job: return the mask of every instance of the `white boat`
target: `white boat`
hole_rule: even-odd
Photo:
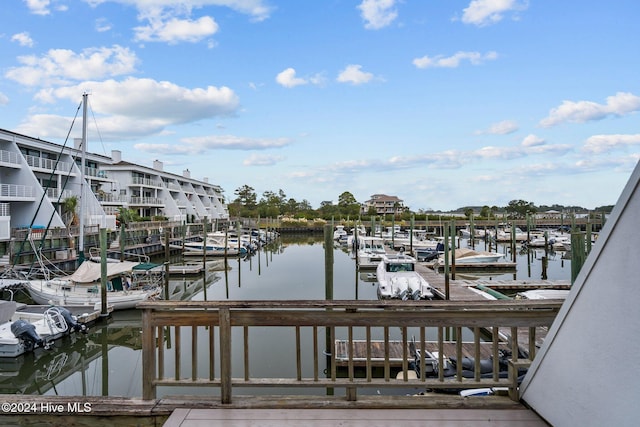
[[[363,269],[370,268],[376,268],[381,261],[386,252],[384,245],[384,240],[379,237],[365,236],[363,237],[359,237],[359,241],[357,255],[359,268]]]
[[[344,229],[344,225],[336,225],[333,236],[333,239],[337,241],[344,241],[346,244],[348,232]]]
[[[570,251],[571,239],[570,235],[557,235],[550,239],[550,244],[552,245],[553,249],[563,251],[563,250],[567,250],[567,246],[568,247]]]
[[[495,237],[497,242],[508,242],[513,240],[518,241],[526,241],[530,236],[524,231],[517,227],[515,229],[515,233],[513,236],[510,228],[499,229]]]
[[[86,259],[72,275],[49,279],[37,279],[25,281],[25,285],[31,297],[36,304],[77,305],[94,306],[101,303],[101,264]],[[138,269],[146,263],[124,261],[113,263],[106,263],[107,275],[107,305],[112,306],[114,310],[120,310],[134,308],[140,302],[154,299],[160,296],[163,279],[163,274],[161,270]]]
[[[569,290],[555,289],[535,289],[517,293],[515,298],[518,299],[540,300],[553,299],[560,299],[565,300],[569,293]]]
[[[205,250],[207,255],[214,256],[234,256],[247,254],[247,248],[238,243],[238,239],[226,236],[224,232],[213,232],[207,234],[205,240],[201,241],[184,242],[184,251],[185,255],[202,255]]]
[[[407,255],[402,251],[395,255],[386,254],[378,265],[376,270],[376,274],[378,283],[378,297],[381,299],[398,299],[407,300],[432,299],[434,295],[432,287],[429,284],[415,269],[416,263],[416,259]]]
[[[52,341],[72,332],[87,332],[87,326],[66,308],[54,306],[33,306],[13,301],[0,300],[0,357],[17,357],[38,347],[48,348]]]
[[[347,235],[347,246],[353,250],[357,250],[361,241],[361,237],[367,236],[367,232],[364,225],[358,225],[350,230],[352,233]]]
[[[473,264],[492,263],[499,262],[505,255],[497,252],[477,251],[467,248],[459,248],[455,250],[455,260],[456,264]],[[444,255],[439,258],[438,263],[441,265],[445,264]]]
[[[442,243],[442,239],[437,238],[433,239],[429,238],[426,230],[414,229],[409,232],[403,232],[397,235],[392,239],[385,239],[389,245],[393,244],[395,250],[402,248],[407,251],[411,249],[415,251],[418,250],[436,250],[439,243]]]

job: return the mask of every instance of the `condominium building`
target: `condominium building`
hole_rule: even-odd
[[[368,214],[373,207],[377,215],[384,215],[388,214],[393,215],[398,215],[403,213],[407,209],[404,205],[404,201],[395,196],[390,196],[383,194],[375,194],[371,196],[371,198],[363,203],[361,207],[361,214]]]
[[[87,152],[84,156],[84,174],[81,170],[81,140],[75,139],[72,148],[0,129],[0,241],[10,239],[12,228],[64,228],[70,224],[71,218],[63,207],[66,200],[75,196],[84,207],[83,224],[115,229],[117,214],[120,208],[132,209],[142,217],[161,217],[176,221],[228,219],[228,210],[220,187],[209,183],[207,178],[201,181],[191,178],[188,169],[179,175],[164,171],[161,162],[155,161],[152,168],[123,161],[120,151],[114,150],[111,157]]]

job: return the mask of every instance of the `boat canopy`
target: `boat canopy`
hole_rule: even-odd
[[[98,281],[101,279],[101,264],[87,260],[81,264],[78,268],[72,275],[68,276],[68,279],[78,283],[90,283]],[[111,277],[131,272],[138,263],[130,261],[122,261],[124,262],[110,263],[106,263],[107,269],[107,277]]]

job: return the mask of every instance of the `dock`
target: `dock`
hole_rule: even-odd
[[[570,289],[571,285],[569,281],[564,280],[560,281],[538,280],[505,280],[501,281],[477,280],[449,280],[449,300],[454,301],[481,301],[486,299],[482,294],[471,289],[479,285],[495,290],[517,290],[540,289]],[[444,275],[438,274],[433,270],[422,264],[417,264],[416,271],[426,279],[432,287],[436,296],[441,299],[446,299],[446,285]],[[532,336],[528,328],[518,328],[517,333],[517,339],[519,348],[524,349],[528,348],[530,340],[534,340],[537,348],[540,348],[547,334],[548,329],[544,327],[539,327],[535,329],[535,336]],[[511,340],[511,331],[500,329],[501,340]]]

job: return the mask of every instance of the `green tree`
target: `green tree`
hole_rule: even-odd
[[[491,215],[491,208],[487,205],[485,205],[481,208],[479,216],[485,218],[489,219]]]
[[[509,217],[521,219],[526,217],[527,214],[535,214],[537,211],[537,209],[533,203],[522,200],[512,200],[505,209]]]
[[[276,217],[284,213],[285,213],[287,207],[286,200],[286,194],[281,190],[278,191],[280,192],[276,193],[272,191],[266,191],[264,192],[260,201],[258,204],[258,211],[260,216],[269,217]]]
[[[79,202],[77,196],[70,196],[65,199],[63,203],[63,208],[65,212],[65,217],[69,218],[66,222],[67,227],[74,225],[78,225],[79,219],[78,221],[77,210]]]
[[[340,213],[344,216],[355,217],[359,216],[360,210],[360,205],[355,198],[352,193],[346,191],[339,195],[338,200],[338,205]]]
[[[257,196],[254,189],[248,185],[244,185],[234,191],[236,198],[233,203],[229,208],[230,215],[234,215],[246,217],[251,217],[256,216],[257,206]]]
[[[247,185],[243,185],[243,186],[235,190],[234,194],[237,196],[234,202],[238,202],[244,207],[250,209],[255,209],[256,206],[257,196],[255,192],[255,189]]]

